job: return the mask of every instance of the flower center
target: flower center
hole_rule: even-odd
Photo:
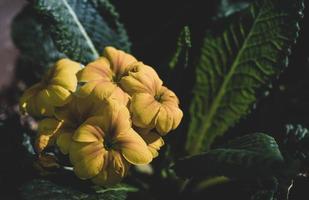
[[[119,75],[113,75],[112,80],[116,85],[118,85],[121,79],[121,76]]]
[[[111,138],[107,137],[105,139],[104,137],[104,142],[103,143],[104,147],[107,151],[112,150],[115,146],[115,142],[113,142]]]
[[[163,94],[163,93],[160,94],[155,95],[155,97],[154,97],[156,101],[160,102],[161,104],[162,100]]]

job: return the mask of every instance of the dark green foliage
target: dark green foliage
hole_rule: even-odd
[[[261,0],[255,2],[246,10],[230,18],[231,23],[218,32],[210,32],[206,35],[197,67],[196,72],[196,82],[193,91],[193,98],[190,109],[190,122],[187,143],[187,149],[190,154],[194,154],[209,149],[211,144],[216,137],[225,133],[227,129],[234,125],[238,120],[249,112],[249,109],[256,100],[257,91],[269,84],[271,80],[278,76],[282,70],[288,63],[287,57],[290,53],[290,49],[298,35],[299,27],[298,23],[302,15],[303,7],[303,0]]]
[[[278,186],[278,182],[276,178],[272,178],[272,179],[264,181],[265,183],[266,181],[270,182],[266,184],[264,183],[264,185],[262,189],[260,189],[253,194],[250,199],[251,200],[275,200],[275,194],[277,190]]]
[[[249,178],[266,177],[277,173],[283,166],[284,161],[276,142],[272,137],[262,133],[256,133],[243,136],[235,139],[231,141],[226,145],[221,148],[214,149],[204,153],[179,160],[176,162],[174,167],[178,176],[185,177],[193,177],[200,178],[214,176],[226,176],[232,178]]]
[[[83,192],[79,190],[74,189],[69,186],[61,186],[54,183],[48,180],[40,179],[36,179],[24,184],[21,188],[21,195],[23,200],[40,200],[44,199],[57,200],[79,200],[83,199],[92,200],[122,200],[126,199],[128,192],[136,191],[136,189],[131,187],[122,185],[96,191],[89,192]]]
[[[218,6],[218,17],[226,17],[245,8],[249,6],[250,5],[249,2],[253,2],[253,0],[221,0]]]
[[[102,52],[105,46],[111,45],[128,51],[130,46],[125,30],[118,20],[118,16],[111,4],[106,0],[93,0],[89,1],[75,0],[61,0],[57,1],[41,0],[36,0],[34,3],[34,7],[38,14],[38,15],[42,17],[45,28],[49,31],[58,50],[64,53],[67,57],[85,64],[97,58]],[[114,23],[111,24],[107,23],[110,21]]]
[[[36,81],[32,79],[38,79],[47,68],[60,58],[66,56],[59,52],[55,46],[48,32],[43,31],[43,28],[39,21],[39,19],[35,13],[33,8],[28,5],[16,16],[12,24],[12,37],[15,44],[17,48],[19,48],[21,55],[18,62],[17,70],[17,74],[23,78],[25,82]],[[25,74],[29,74],[26,77]]]
[[[189,51],[192,45],[191,42],[191,35],[190,30],[188,26],[185,26],[180,33],[180,34],[177,41],[176,49],[175,53],[172,58],[169,64],[170,69],[174,69],[177,64],[178,66],[180,62],[182,66],[184,68],[188,67]],[[179,68],[178,70],[180,70]]]
[[[286,134],[284,139],[282,143],[282,147],[285,152],[285,153],[290,154],[287,156],[290,156],[295,159],[298,159],[308,166],[309,166],[309,133],[308,129],[299,124],[295,125],[289,124],[287,125],[286,126]]]

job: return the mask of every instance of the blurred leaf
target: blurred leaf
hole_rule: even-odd
[[[182,159],[176,162],[174,167],[178,176],[183,177],[193,177],[200,178],[214,176],[225,176],[231,178],[267,177],[268,176],[277,173],[284,162],[283,158],[276,142],[272,137],[262,133],[256,133],[243,136],[230,141],[227,145],[221,148],[214,149],[204,153]]]
[[[21,195],[23,200],[40,200],[44,199],[55,200],[77,200],[81,199],[94,200],[102,199],[107,200],[122,200],[126,199],[128,192],[136,191],[136,189],[133,191],[131,186],[122,185],[120,186],[116,186],[102,190],[89,192],[83,192],[79,190],[74,189],[68,186],[58,185],[55,183],[48,180],[40,179],[36,179],[24,184],[21,188]]]
[[[104,48],[106,46],[110,45],[128,51],[130,46],[126,32],[121,24],[118,20],[119,16],[115,11],[113,7],[108,0],[91,0],[87,1],[81,0],[61,0],[57,1],[41,0],[34,0],[34,7],[40,17],[42,17],[45,28],[51,35],[58,50],[64,53],[67,57],[85,64],[95,59],[100,55]]]
[[[16,47],[20,50],[21,54],[18,62],[17,69],[17,75],[23,75],[19,78],[24,78],[35,79],[39,78],[46,69],[61,57],[65,57],[65,55],[60,53],[55,46],[49,34],[43,31],[43,28],[38,19],[33,8],[27,4],[22,10],[14,19],[12,25],[12,30],[11,34]],[[32,75],[26,75],[28,71]]]
[[[176,50],[169,64],[170,69],[174,69],[177,64],[182,63],[183,66],[181,67],[186,68],[188,64],[189,55],[189,51],[191,47],[191,35],[190,30],[188,26],[185,26],[180,33],[179,37],[178,37]]]
[[[285,128],[286,130],[286,134],[284,140],[283,138],[282,150],[286,153],[290,155],[287,155],[294,159],[298,159],[308,166],[309,166],[309,133],[308,129],[299,124],[294,125],[292,124],[287,124]]]
[[[186,148],[191,155],[209,149],[214,139],[218,136],[224,134],[226,130],[235,124],[240,118],[245,116],[249,111],[250,106],[256,101],[257,90],[267,86],[273,78],[277,77],[285,66],[287,65],[291,47],[298,35],[299,27],[298,23],[302,15],[303,5],[303,0],[261,0],[255,2],[247,9],[229,19],[231,23],[225,25],[223,31],[208,33],[205,38],[200,57],[196,71],[196,81],[193,93],[193,99],[190,108],[191,121],[189,127]]]
[[[255,0],[221,0],[218,6],[218,17],[226,17],[239,11],[243,9],[244,9],[250,5],[250,2],[252,2]]]

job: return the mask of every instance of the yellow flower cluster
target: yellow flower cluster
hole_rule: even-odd
[[[182,118],[183,114],[179,107],[179,101],[175,94],[165,86],[153,68],[144,64],[129,54],[111,47],[106,47],[103,56],[92,62],[83,68],[81,64],[67,59],[60,59],[47,73],[41,82],[26,90],[20,100],[20,107],[21,111],[30,115],[41,118],[38,128],[38,134],[35,147],[39,154],[48,146],[57,145],[63,154],[68,154],[76,175],[82,179],[91,179],[95,184],[108,186],[119,182],[127,173],[130,165],[149,164],[154,157],[158,156],[158,151],[164,144],[162,137],[178,126]]]

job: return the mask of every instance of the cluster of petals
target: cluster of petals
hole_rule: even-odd
[[[176,95],[165,86],[154,69],[144,64],[129,54],[111,47],[106,47],[103,56],[83,67],[82,65],[69,59],[61,59],[47,72],[42,81],[26,90],[20,100],[20,110],[40,119],[35,146],[36,150],[40,155],[47,147],[56,145],[64,155],[68,155],[76,175],[82,179],[90,179],[96,184],[108,186],[120,182],[123,177],[127,175],[130,166],[150,163],[152,159],[158,156],[158,152],[164,144],[162,137],[172,130],[176,129],[182,118],[183,114],[179,107],[179,101]]]

